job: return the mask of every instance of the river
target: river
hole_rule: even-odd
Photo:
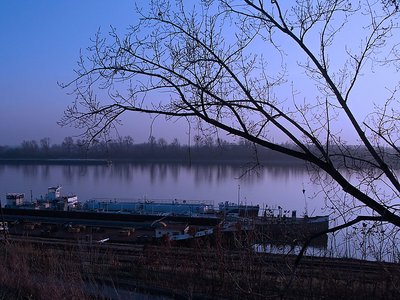
[[[118,199],[128,201],[134,199],[158,199],[201,200],[212,201],[216,207],[219,202],[228,201],[252,204],[259,204],[261,208],[267,207],[272,208],[283,207],[289,216],[291,211],[296,209],[298,217],[306,213],[311,216],[328,214],[325,208],[325,199],[319,185],[312,182],[312,178],[315,174],[308,171],[306,167],[300,166],[277,165],[253,169],[249,166],[227,165],[210,165],[196,164],[190,165],[151,163],[144,164],[130,163],[115,163],[111,165],[67,165],[45,164],[0,164],[0,200],[4,206],[6,193],[14,192],[19,193],[25,193],[25,200],[40,198],[45,195],[49,186],[62,185],[63,195],[76,194],[81,202],[95,198],[104,198],[110,200]],[[373,243],[376,250],[372,253],[364,235],[354,234],[350,228],[346,232],[350,238],[345,239],[339,235],[330,236],[327,248],[322,255],[356,257],[370,259],[383,259],[393,261],[399,260],[400,252],[397,246],[390,250],[385,249],[382,244],[389,245],[385,236],[374,236]],[[287,247],[273,251],[287,251]]]
[[[4,206],[5,194],[11,192],[25,193],[25,197],[28,201],[31,196],[35,199],[45,195],[48,186],[63,185],[62,194],[77,194],[80,201],[85,201],[94,198],[125,199],[170,199],[203,200],[212,201],[216,206],[220,202],[227,201],[251,204],[259,204],[262,208],[266,206],[273,207],[280,206],[288,210],[296,210],[300,215],[307,209],[309,214],[323,214],[324,201],[314,197],[319,187],[310,182],[310,175],[305,167],[278,166],[259,168],[254,170],[236,165],[194,165],[164,164],[140,164],[126,163],[107,165],[66,165],[6,164],[0,165],[0,198]]]

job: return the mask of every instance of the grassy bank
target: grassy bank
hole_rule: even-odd
[[[119,299],[119,291],[144,289],[153,293],[169,295],[174,298],[189,299],[280,299],[395,299],[400,297],[400,269],[394,264],[365,262],[351,260],[312,258],[304,258],[297,271],[293,273],[294,256],[259,254],[246,250],[227,250],[221,247],[206,248],[202,246],[189,248],[179,248],[163,246],[141,246],[109,244],[96,244],[90,245],[42,239],[34,242],[14,241],[1,245],[0,257],[3,262],[0,266],[0,299],[86,299],[111,297],[104,295],[104,286],[112,291],[114,298]]]

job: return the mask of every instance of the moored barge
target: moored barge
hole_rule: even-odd
[[[324,216],[308,217],[310,216],[297,217],[293,210],[291,217],[286,216],[286,211],[282,214],[282,208],[278,207],[278,212],[275,216],[272,209],[265,209],[260,216],[259,211],[259,205],[250,205],[228,202],[221,202],[216,210],[211,203],[206,201],[172,200],[164,201],[143,199],[129,202],[125,201],[99,199],[87,201],[83,204],[78,204],[76,196],[64,197],[60,195],[60,186],[49,188],[45,198],[30,202],[25,202],[23,193],[7,193],[7,204],[3,209],[3,220],[10,222],[17,222],[23,220],[31,222],[41,222],[59,224],[76,224],[91,226],[122,228],[127,227],[152,229],[156,238],[164,236],[172,240],[186,239],[211,235],[216,231],[229,234],[236,232],[251,231],[256,234],[266,236],[271,240],[302,240],[317,233],[327,230],[329,226],[329,216]],[[173,231],[174,226],[183,227],[183,229]],[[159,230],[154,232],[155,226]]]

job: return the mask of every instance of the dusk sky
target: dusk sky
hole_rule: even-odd
[[[62,89],[56,82],[66,83],[74,79],[74,70],[77,66],[80,50],[90,45],[90,40],[99,29],[104,33],[108,32],[111,24],[122,34],[128,26],[137,22],[133,0],[108,1],[104,0],[33,1],[23,0],[19,1],[3,0],[0,4],[0,27],[1,33],[0,64],[0,88],[1,92],[0,109],[1,113],[0,124],[0,145],[18,145],[24,140],[38,140],[49,136],[51,143],[61,143],[66,136],[76,136],[81,132],[72,128],[61,128],[57,123],[62,116],[65,108],[74,101],[74,96],[68,95],[68,90]],[[129,114],[119,132],[120,136],[131,135],[137,143],[146,141],[150,135],[170,141],[175,137],[179,137],[185,144],[188,140],[188,126],[180,120],[177,124],[172,121],[167,123],[161,118],[155,120],[152,129],[150,117],[143,115]],[[365,83],[356,89],[357,98],[353,105],[354,109],[361,109],[363,116],[367,115],[371,106],[365,105],[366,101],[378,101],[381,96],[380,91],[369,86],[371,82],[376,83],[381,80],[384,88],[389,74],[373,74],[367,71],[362,78]],[[355,32],[350,32],[353,38]]]
[[[0,88],[1,92],[0,109],[1,113],[0,122],[0,145],[18,145],[24,140],[39,140],[45,137],[49,137],[52,143],[59,143],[67,136],[75,136],[81,133],[73,128],[61,128],[57,123],[62,116],[64,109],[74,100],[73,96],[67,95],[67,91],[59,87],[57,82],[66,83],[74,78],[74,70],[77,66],[80,50],[90,45],[90,40],[99,29],[103,32],[108,32],[111,25],[122,31],[129,25],[137,22],[134,7],[134,1],[128,0],[111,1],[101,0],[73,0],[63,1],[43,0],[39,1],[27,0],[16,1],[10,0],[0,1],[0,22],[1,38],[0,59]],[[120,135],[130,135],[138,142],[146,141],[151,133],[158,138],[165,135],[167,140],[171,140],[176,135],[184,133],[174,132],[174,124],[165,126],[163,121],[156,120],[152,133],[150,129],[150,120],[148,116],[129,115],[130,118],[135,118],[135,124],[127,124],[120,128]]]

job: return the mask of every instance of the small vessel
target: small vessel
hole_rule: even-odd
[[[287,240],[300,239],[311,236],[318,233],[326,231],[329,227],[329,216],[310,216],[306,215],[298,217],[295,211],[284,210],[279,205],[277,209],[266,208],[261,215],[258,215],[258,206],[251,205],[251,206],[227,203],[220,203],[219,210],[224,213],[221,229],[222,232],[238,232],[251,231],[261,233],[275,240]]]
[[[59,185],[55,186],[49,187],[45,197],[40,197],[39,199],[27,201],[24,193],[7,193],[6,198],[7,202],[5,206],[7,208],[30,209],[43,209],[64,210],[68,210],[74,208],[79,204],[77,195],[62,196],[61,191],[62,187]]]
[[[61,193],[61,188],[62,188],[59,184],[58,186],[48,187],[48,191],[45,197],[45,201],[59,202],[64,203],[69,207],[75,207],[78,203],[78,199],[77,195],[62,196]]]
[[[202,227],[185,224],[170,224],[162,223],[163,225],[155,229],[155,239],[165,239],[171,241],[184,241],[197,238],[201,238],[205,237],[210,236],[214,233],[214,227]]]

